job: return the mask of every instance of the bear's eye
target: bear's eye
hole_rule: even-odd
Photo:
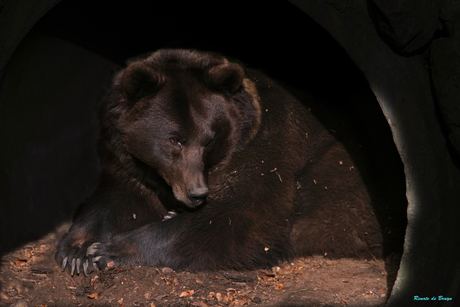
[[[184,141],[179,141],[179,139],[175,138],[171,138],[170,140],[172,144],[174,144],[176,146],[180,147],[182,150],[183,144],[186,142]]]

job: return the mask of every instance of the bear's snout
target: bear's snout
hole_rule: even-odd
[[[198,205],[202,203],[206,198],[209,194],[209,190],[208,187],[204,186],[200,187],[198,187],[190,189],[187,190],[187,194],[189,199],[194,205]]]

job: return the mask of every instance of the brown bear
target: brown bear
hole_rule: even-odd
[[[63,269],[70,266],[71,274],[83,272],[87,275],[90,267],[105,267],[107,263],[170,267],[174,269],[187,268],[191,270],[248,269],[274,266],[280,261],[296,256],[327,253],[329,257],[379,257],[382,253],[382,237],[365,184],[346,150],[312,115],[309,110],[275,82],[256,70],[247,69],[237,62],[214,53],[191,50],[168,49],[155,52],[148,58],[131,64],[115,78],[114,84],[100,105],[101,138],[107,148],[98,189],[76,211],[71,228],[58,245],[56,259]]]

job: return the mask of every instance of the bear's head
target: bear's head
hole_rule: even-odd
[[[257,132],[260,121],[260,108],[256,89],[254,83],[246,78],[244,68],[239,64],[230,62],[220,55],[190,50],[160,50],[146,59],[132,63],[116,78],[113,89],[108,93],[100,108],[101,135],[118,166],[118,172],[128,179],[137,181],[145,186],[154,190],[159,190],[162,183],[169,185],[175,198],[189,207],[194,207],[202,203],[210,193],[208,185],[208,175],[211,170],[227,162],[234,153],[246,145]]]

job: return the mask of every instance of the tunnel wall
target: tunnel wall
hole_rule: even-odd
[[[369,11],[369,2],[359,1],[312,1],[290,0],[327,30],[341,45],[351,57],[366,77],[385,115],[392,130],[395,142],[404,164],[408,203],[408,223],[404,252],[397,279],[387,306],[454,306],[459,303],[460,267],[458,256],[460,249],[460,225],[456,221],[460,216],[460,199],[458,189],[460,185],[459,169],[455,165],[456,153],[448,150],[449,145],[443,132],[444,122],[437,117],[438,106],[433,97],[450,94],[446,92],[433,92],[431,71],[427,69],[423,51],[410,54],[400,53],[382,37]],[[414,301],[414,296],[436,298],[426,302]],[[454,63],[458,61],[458,54],[452,53],[450,61]],[[439,296],[454,298],[449,302],[438,300]],[[434,70],[446,78],[445,72],[439,67]],[[429,42],[433,37],[431,32],[427,37]],[[435,40],[434,45],[443,42]]]

